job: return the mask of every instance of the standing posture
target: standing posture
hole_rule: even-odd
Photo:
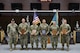
[[[43,48],[46,49],[47,43],[47,39],[48,39],[47,35],[49,31],[49,29],[48,24],[47,24],[45,19],[42,20],[42,25],[41,23],[39,27],[41,38],[41,46],[43,50]]]
[[[14,19],[12,19],[10,24],[8,24],[7,29],[7,33],[9,37],[10,50],[12,50],[12,43],[14,43],[14,49],[16,49],[16,45],[18,40],[18,25],[16,24]]]
[[[64,20],[63,18],[62,23],[60,27],[61,37],[62,49],[63,51],[64,49],[64,43],[68,44],[67,45],[67,50],[69,50],[69,34],[71,30],[71,28],[69,24],[67,24],[67,20],[65,18]]]
[[[38,25],[36,25],[36,24],[33,20],[33,25],[31,25],[30,30],[30,34],[31,34],[30,39],[31,45],[33,49],[34,40],[36,42],[36,46],[38,49]]]
[[[28,24],[26,23],[24,18],[22,18],[22,23],[19,24],[19,28],[18,31],[19,29],[20,39],[21,46],[22,48],[20,49],[24,49],[23,48],[25,44],[26,48],[27,50],[28,42],[28,34],[27,36],[28,32]]]
[[[54,49],[55,46],[55,50],[57,48],[58,38],[59,30],[59,26],[55,24],[57,23],[54,21],[53,22],[53,23],[50,27],[51,39],[51,41],[53,49]]]

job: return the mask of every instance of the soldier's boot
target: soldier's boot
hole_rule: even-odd
[[[33,50],[33,43],[31,43],[32,48]]]
[[[47,49],[46,46],[47,48],[47,44],[45,44],[45,49]]]
[[[57,45],[56,44],[55,49],[57,49]]]
[[[43,43],[41,46],[42,48],[40,49],[43,49]]]
[[[23,50],[23,45],[21,45],[21,50]]]
[[[38,42],[36,42],[36,47],[38,50]]]
[[[38,45],[36,47],[38,50]]]
[[[16,49],[16,45],[14,45],[14,51]]]
[[[62,45],[62,50],[64,50],[64,42]]]
[[[67,43],[67,51],[69,51],[69,43]]]
[[[12,44],[10,44],[10,51],[12,51]]]
[[[67,51],[69,51],[69,47],[67,47]]]
[[[26,51],[28,49],[26,44]]]
[[[54,50],[54,42],[52,42],[52,46]]]

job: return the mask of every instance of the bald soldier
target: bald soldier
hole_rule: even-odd
[[[55,23],[57,22],[53,21],[51,26],[50,27],[51,39],[51,41],[53,49],[55,49],[53,48],[57,49],[58,38],[59,30],[59,26]]]
[[[9,40],[10,50],[12,50],[12,42],[14,45],[14,49],[16,49],[16,45],[18,40],[18,25],[16,24],[14,19],[12,19],[10,24],[8,24],[7,29],[7,33],[9,37]]]
[[[66,42],[67,48],[68,51],[69,49],[69,41],[70,39],[69,34],[71,30],[71,28],[69,24],[67,24],[67,20],[65,18],[64,20],[63,18],[62,23],[60,27],[61,37],[62,49],[63,51],[64,49],[64,45]]]
[[[31,34],[30,38],[30,42],[33,49],[33,45],[35,41],[36,43],[36,48],[38,48],[38,36],[39,30],[38,29],[38,25],[36,25],[36,24],[33,20],[33,23],[30,28],[30,36]]]
[[[41,45],[42,49],[46,49],[47,45],[47,39],[48,39],[47,35],[49,31],[49,29],[48,24],[47,24],[45,19],[43,19],[41,25],[40,23],[39,29],[41,37]]]
[[[28,42],[28,34],[27,36],[28,32],[28,24],[26,23],[24,18],[22,18],[22,23],[19,24],[19,30],[18,28],[20,36],[21,50],[22,48],[23,50],[24,44],[27,50]]]

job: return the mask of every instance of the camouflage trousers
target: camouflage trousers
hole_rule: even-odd
[[[24,35],[20,35],[20,42],[22,49],[24,45],[25,45],[27,49],[28,43],[28,35],[26,34]]]
[[[42,48],[46,48],[47,47],[47,43],[48,37],[47,35],[43,36],[45,35],[41,35],[41,46]]]
[[[33,49],[34,41],[36,44],[37,49],[38,48],[38,44],[39,40],[38,42],[38,36],[32,36],[31,34],[30,38],[30,42]]]
[[[68,34],[66,35],[61,35],[61,41],[63,48],[64,46],[65,42],[66,44],[66,46],[69,47],[69,42],[70,38]]]
[[[58,36],[51,36],[51,41],[53,49],[54,47],[57,48],[58,40]]]
[[[13,43],[15,48],[18,40],[18,34],[12,35],[10,33],[9,38],[9,43],[11,49],[12,47],[12,45]]]

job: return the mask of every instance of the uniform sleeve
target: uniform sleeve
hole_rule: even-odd
[[[36,31],[37,30],[36,34],[37,36],[39,32],[38,25],[37,27]]]
[[[59,26],[57,24],[57,36],[59,33]]]
[[[68,32],[66,33],[70,33],[71,29],[70,25],[68,25]]]
[[[30,35],[31,33],[32,29],[31,31],[31,25],[29,28]]]
[[[62,26],[61,24],[59,31],[60,33],[62,30]]]
[[[39,29],[38,29],[41,35],[41,25],[40,23]]]
[[[18,34],[18,25],[16,23],[16,29]]]
[[[51,36],[52,34],[53,36],[51,26],[49,26]]]
[[[20,23],[18,27],[18,31],[20,34]]]
[[[46,34],[50,33],[49,32],[49,26],[47,24],[47,33]]]
[[[8,24],[7,29],[7,35],[10,31],[10,26]]]
[[[28,28],[29,30],[28,25],[29,24],[26,24],[26,30],[25,34],[28,33]]]

